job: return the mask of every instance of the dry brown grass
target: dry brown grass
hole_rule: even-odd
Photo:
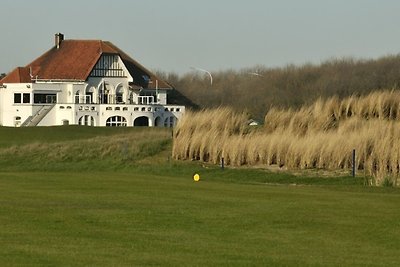
[[[237,114],[228,108],[211,110],[186,114],[179,124],[174,137],[173,156],[177,159],[189,159],[217,163],[224,157],[226,163],[234,166],[247,165],[276,165],[293,169],[307,169],[314,168],[331,170],[348,169],[352,167],[352,150],[356,149],[356,168],[365,174],[375,178],[374,184],[382,184],[388,181],[396,186],[400,170],[400,93],[396,91],[387,92],[373,93],[364,97],[352,96],[341,101],[336,97],[325,100],[319,99],[312,106],[302,108],[297,111],[272,109],[266,116],[264,127],[256,131],[248,131],[246,124],[248,118],[246,114]]]
[[[186,159],[218,162],[225,152],[224,143],[227,138],[233,136],[239,136],[243,135],[246,129],[246,122],[248,121],[248,117],[245,113],[238,114],[227,108],[219,108],[214,110],[205,110],[198,112],[192,112],[188,111],[179,123],[175,130],[174,137],[173,156],[177,159]],[[220,145],[215,146],[216,142]]]

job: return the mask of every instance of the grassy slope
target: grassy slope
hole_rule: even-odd
[[[50,143],[81,139],[79,140],[97,137],[98,135],[108,136],[125,133],[142,131],[146,129],[120,128],[96,127],[68,126],[69,127],[29,127],[16,129],[11,127],[0,127],[0,147],[2,148],[17,145],[29,144],[33,142]]]
[[[397,250],[400,239],[400,215],[398,208],[400,197],[398,189],[365,187],[358,185],[361,181],[344,177],[336,179],[336,184],[330,186],[325,178],[297,177],[254,170],[226,170],[210,167],[205,168],[197,164],[168,161],[169,147],[163,141],[153,148],[157,155],[139,154],[128,146],[128,158],[122,153],[111,153],[106,157],[98,157],[96,161],[82,158],[77,172],[68,168],[77,165],[66,161],[62,168],[63,157],[48,159],[58,167],[47,164],[40,166],[30,157],[37,155],[33,149],[26,155],[24,171],[15,171],[14,160],[4,161],[10,154],[4,153],[10,146],[4,141],[0,168],[0,266],[39,265],[170,265],[238,265],[377,266],[396,266],[400,259]],[[106,141],[96,139],[98,134],[109,130],[107,137],[114,140],[126,135],[119,129],[95,129],[78,128],[79,134],[74,130],[75,138],[81,139],[82,154],[89,153],[87,143],[94,139],[101,143]],[[44,152],[64,144],[68,134],[69,129],[51,128],[55,139],[45,138],[45,130],[22,129],[24,131],[38,131]],[[129,130],[129,136],[151,136],[147,141],[170,139],[165,132],[160,132],[159,139],[143,130]],[[198,183],[192,182],[191,175],[198,171],[203,179]],[[113,163],[111,167],[103,167],[102,172],[95,169],[107,163]],[[32,141],[20,137],[19,141],[21,146]],[[14,129],[13,137],[21,133]],[[285,185],[264,184],[277,182]],[[293,183],[310,185],[287,185]],[[0,137],[5,129],[0,128]],[[24,157],[18,154],[19,162]],[[142,146],[149,146],[143,141]]]

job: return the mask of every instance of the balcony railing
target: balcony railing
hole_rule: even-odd
[[[92,102],[92,96],[90,95],[76,95],[75,98],[75,103],[78,104],[88,104]]]

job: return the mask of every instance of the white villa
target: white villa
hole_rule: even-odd
[[[167,94],[174,88],[149,71],[110,42],[98,40],[64,40],[64,35],[58,32],[55,36],[55,45],[48,51],[26,66],[16,68],[0,81],[0,125],[17,127],[24,126],[80,125],[99,126],[143,126],[170,127],[174,126],[184,113],[186,107],[177,105],[167,105]]]

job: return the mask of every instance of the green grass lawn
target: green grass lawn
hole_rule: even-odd
[[[70,143],[62,133],[50,140],[42,137],[41,145],[24,153],[9,149],[5,142],[0,153],[0,266],[139,266],[148,265],[171,266],[397,266],[400,261],[398,250],[400,243],[400,190],[393,188],[363,187],[362,179],[344,178],[297,177],[289,174],[278,174],[260,170],[234,169],[221,170],[212,166],[203,166],[196,163],[175,162],[168,159],[170,146],[162,140],[168,137],[161,131],[159,137],[152,136],[140,143],[136,137],[150,136],[146,130],[129,131],[135,138],[125,140],[142,146],[148,153],[137,151],[128,145],[121,150],[120,146],[101,156],[95,156],[100,150],[89,152],[90,148],[104,144],[105,139],[97,139],[96,130],[91,135],[82,127],[81,134],[75,136],[82,144]],[[64,151],[76,151],[81,146],[81,156],[76,159],[63,156]],[[117,140],[122,133],[117,130],[104,137]],[[192,175],[196,172],[202,176],[200,182],[193,182]],[[29,141],[21,138],[19,147],[29,146]],[[34,156],[49,162],[39,165]],[[90,160],[84,155],[93,155]]]
[[[210,173],[196,184],[190,176],[150,175],[139,172],[119,172],[45,172],[0,173],[0,266],[41,265],[63,266],[90,265],[114,266],[151,265],[173,266],[184,265],[215,265],[339,266],[397,266],[400,259],[398,252],[400,236],[399,190],[387,188],[329,186],[301,186],[250,184],[220,181]]]

